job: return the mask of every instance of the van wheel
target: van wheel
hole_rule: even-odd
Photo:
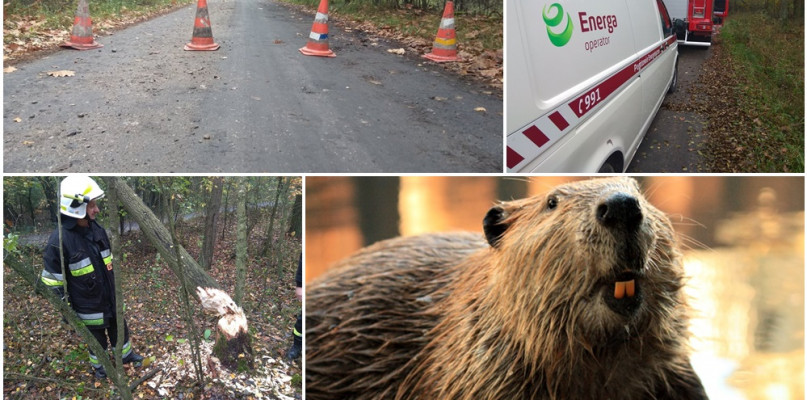
[[[623,168],[623,162],[622,158],[621,153],[618,152],[611,155],[600,168],[597,173],[621,173]]]
[[[672,80],[672,81],[668,90],[668,93],[673,93],[677,90],[678,70],[678,57],[676,57],[676,60],[674,68],[674,74]]]

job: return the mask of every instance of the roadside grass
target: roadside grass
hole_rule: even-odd
[[[54,0],[12,0],[4,4],[3,28],[4,58],[14,56],[54,46],[69,37],[73,24],[78,1],[59,2]],[[192,3],[194,0],[111,0],[107,1],[88,1],[91,16],[93,23],[93,32],[97,33],[131,24],[167,10]]]
[[[754,140],[753,153],[757,170],[761,172],[804,172],[804,27],[801,23],[792,21],[780,22],[760,13],[734,13],[727,21],[721,32],[721,40],[731,56],[739,83],[740,104],[758,127],[755,131],[764,137],[763,141]]]
[[[342,16],[361,23],[369,23],[382,30],[388,30],[401,35],[419,38],[430,42],[434,40],[442,17],[442,1],[438,6],[425,10],[412,7],[395,8],[358,2],[331,2],[329,6],[329,14]],[[455,21],[458,47],[472,53],[480,53],[486,51],[495,51],[503,48],[503,19],[501,14],[494,13],[490,15],[474,14],[455,10]],[[317,7],[319,0],[281,0],[285,2],[312,7]]]

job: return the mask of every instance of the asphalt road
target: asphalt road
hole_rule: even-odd
[[[679,45],[678,86],[676,93],[668,94],[627,170],[628,173],[682,173],[705,172],[703,149],[705,137],[704,129],[706,118],[692,111],[680,111],[689,100],[691,91],[697,90],[697,83],[703,64],[711,54],[711,50],[706,48],[683,46]]]
[[[307,57],[297,51],[306,43],[314,15],[298,12],[268,0],[215,0],[208,2],[213,35],[222,48],[214,52],[186,52],[181,49],[191,38],[195,5],[98,39],[106,47],[85,52],[62,50],[41,59],[17,65],[18,70],[4,75],[4,172],[11,173],[93,172],[98,173],[210,172],[239,173],[282,172],[307,173],[372,172],[502,172],[502,99],[481,86],[450,74],[412,54],[397,56],[385,50],[401,46],[354,32],[346,32],[329,23],[331,49],[337,54],[336,58]],[[51,77],[47,71],[74,70],[74,77]]]

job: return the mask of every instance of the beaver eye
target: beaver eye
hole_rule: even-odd
[[[557,206],[558,200],[556,196],[550,196],[547,201],[547,208],[550,209],[555,209]]]

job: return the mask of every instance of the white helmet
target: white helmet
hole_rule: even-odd
[[[60,212],[65,215],[80,219],[85,217],[87,204],[91,201],[104,197],[104,192],[95,181],[88,176],[77,175],[69,176],[62,180],[60,187]]]

